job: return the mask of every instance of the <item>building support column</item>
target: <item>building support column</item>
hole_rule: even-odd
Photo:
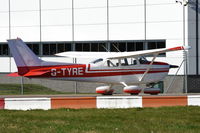
[[[40,34],[39,32],[40,38],[39,43],[40,41],[39,46],[39,55],[42,56],[43,54],[42,55],[43,51],[42,40],[42,18],[41,5],[41,0],[39,0],[39,26],[40,32],[39,30]]]
[[[11,39],[11,8],[10,4],[11,4],[10,0],[9,1],[9,39]],[[11,74],[11,53],[9,51],[11,50],[8,50],[9,60],[9,71]]]
[[[148,48],[147,45],[147,40],[146,42],[147,38],[147,37],[146,33],[147,29],[146,26],[147,28],[146,21],[146,12],[147,14],[146,9],[147,9],[146,4],[146,0],[144,0],[144,49],[145,47]]]
[[[199,58],[199,45],[198,47],[199,39],[199,29],[198,20],[199,22],[198,15],[198,7],[199,9],[198,4],[198,0],[196,0],[196,75],[199,75],[199,61],[198,56]]]
[[[109,33],[110,35],[109,30],[109,0],[107,0],[107,44],[106,48],[110,51],[110,38]]]

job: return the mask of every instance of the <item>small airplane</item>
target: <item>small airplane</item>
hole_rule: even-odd
[[[26,44],[19,38],[7,40],[11,53],[13,56],[19,72],[12,73],[7,76],[21,76],[29,78],[46,78],[67,80],[76,81],[97,82],[106,84],[105,86],[101,86],[96,88],[96,92],[105,95],[111,95],[113,92],[112,86],[115,84],[121,84],[124,86],[123,90],[125,93],[129,93],[133,95],[139,94],[141,92],[152,94],[156,94],[160,93],[160,88],[153,88],[153,84],[154,84],[164,79],[168,74],[170,68],[176,68],[179,66],[172,65],[162,62],[156,62],[155,60],[158,55],[162,53],[173,51],[183,50],[187,50],[191,47],[184,46],[180,46],[171,48],[166,48],[149,50],[129,52],[66,52],[55,54],[58,56],[62,56],[72,58],[95,58],[97,59],[87,64],[62,63],[45,61],[38,58]],[[149,61],[143,56],[148,55],[153,55],[152,61]],[[151,88],[143,88],[138,85],[145,84]]]

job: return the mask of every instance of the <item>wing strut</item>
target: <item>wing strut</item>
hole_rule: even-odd
[[[124,82],[119,82],[126,87],[129,86]]]
[[[147,69],[144,73],[139,81],[143,81],[143,80],[151,68],[152,65],[154,61],[158,55],[158,53],[157,53],[155,54],[154,55],[154,56],[151,62],[147,68]]]

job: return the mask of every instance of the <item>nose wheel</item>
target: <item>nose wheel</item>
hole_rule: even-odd
[[[159,94],[161,91],[159,88],[154,88],[155,83],[153,83],[146,85],[149,87],[147,88],[142,88],[138,86],[133,85],[129,86],[124,83],[121,83],[125,86],[123,90],[125,93],[129,93],[131,95],[137,95],[142,92],[146,94],[155,95]]]

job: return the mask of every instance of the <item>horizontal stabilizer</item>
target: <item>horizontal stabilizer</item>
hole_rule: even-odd
[[[44,74],[50,72],[48,71],[31,71],[29,72],[22,76],[28,77],[39,76],[40,76]]]
[[[14,73],[7,74],[6,76],[15,77],[19,77],[20,75],[19,76],[18,72],[14,72]]]
[[[40,76],[46,73],[48,73],[49,71],[31,71],[25,74],[25,75],[23,75],[23,76],[25,76],[25,77]],[[21,76],[18,74],[18,72],[8,74],[6,76],[10,76],[10,77],[18,77]],[[22,75],[21,75],[22,76]]]

